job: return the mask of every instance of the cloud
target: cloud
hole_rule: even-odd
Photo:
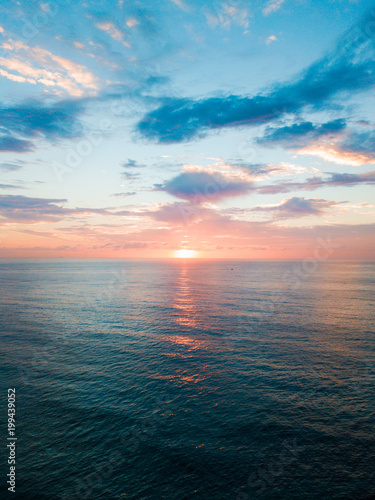
[[[69,251],[76,251],[83,248],[82,247],[81,245],[77,245],[73,247],[68,245],[61,245],[57,247],[45,247],[39,246],[27,247],[21,246],[23,247],[11,248],[7,248],[7,250],[12,252],[13,254],[16,252],[40,252],[40,251],[49,253],[50,252],[58,251],[59,252],[64,251],[62,252]]]
[[[351,151],[345,151],[340,144],[326,144],[319,144],[308,146],[298,151],[299,154],[319,157],[327,161],[342,165],[360,166],[372,163],[375,163],[375,157],[374,153],[369,154],[363,154]]]
[[[32,222],[40,220],[53,221],[59,220],[66,215],[66,210],[56,203],[63,203],[68,200],[62,199],[45,199],[14,195],[5,195],[0,197],[0,215],[6,219],[27,222],[25,221]]]
[[[36,101],[31,101],[15,106],[8,106],[0,105],[0,126],[12,132],[28,137],[34,137],[41,135],[49,139],[58,138],[69,138],[74,137],[81,132],[81,127],[77,119],[78,114],[82,111],[82,107],[77,101],[62,101],[56,104],[48,106]]]
[[[122,167],[126,169],[135,168],[144,168],[145,166],[145,165],[138,163],[136,160],[132,159],[129,158],[127,161],[122,163]]]
[[[19,83],[29,83],[34,85],[38,82],[36,80],[29,78],[24,77],[19,75],[15,75],[4,70],[0,68],[0,75],[12,81]]]
[[[176,226],[185,225],[192,222],[197,221],[205,220],[214,216],[216,216],[216,210],[196,204],[190,201],[184,202],[177,202],[162,204],[158,206],[153,210],[147,210],[142,212],[141,215],[149,217],[157,221],[164,222]]]
[[[273,146],[282,145],[288,149],[297,149],[299,154],[317,156],[336,163],[346,165],[358,166],[375,162],[375,134],[373,130],[361,132],[347,130],[347,122],[343,119],[337,119],[332,121],[318,125],[308,121],[280,127],[267,127],[264,132],[263,136],[257,139],[258,143]]]
[[[110,196],[114,197],[125,197],[132,196],[138,194],[135,192],[123,192],[119,193],[115,193]]]
[[[124,36],[123,32],[118,29],[114,24],[113,22],[109,21],[105,21],[103,22],[99,22],[95,24],[96,27],[101,30],[105,32],[112,38],[117,41],[122,43],[126,47],[130,48],[130,44],[126,41],[124,41]],[[134,23],[130,25],[133,27]]]
[[[294,175],[304,173],[310,171],[305,167],[303,167],[289,163],[285,162],[281,162],[277,164],[250,164],[238,163],[234,165],[235,168],[239,168],[246,172],[255,180],[261,180],[262,178],[266,178],[276,176],[283,176]]]
[[[308,171],[308,169],[288,163],[272,164],[250,164],[240,163],[228,164],[224,162],[220,162],[215,164],[204,167],[197,165],[185,164],[182,172],[176,176],[162,184],[156,184],[154,189],[164,191],[178,198],[185,200],[194,205],[209,203],[214,203],[223,199],[231,197],[242,196],[267,188],[267,186],[256,186],[255,181],[261,181],[274,176],[280,177],[304,173]]]
[[[185,98],[166,98],[158,108],[147,113],[137,125],[137,130],[144,138],[161,143],[175,143],[203,137],[210,130],[222,128],[265,124],[289,114],[297,113],[308,107],[317,110],[329,109],[335,96],[367,90],[375,84],[375,65],[374,48],[369,39],[364,33],[356,34],[359,27],[355,26],[339,42],[333,51],[313,64],[291,81],[275,85],[270,89],[251,97],[234,95],[213,97],[197,100]]]
[[[227,197],[239,196],[247,194],[254,189],[252,180],[246,175],[239,175],[230,171],[222,171],[213,169],[205,170],[194,167],[186,170],[162,185],[157,185],[156,188],[166,192],[178,198],[187,200],[193,203],[215,202]]]
[[[220,27],[226,29],[228,29],[234,24],[241,26],[246,29],[248,28],[249,24],[249,14],[248,10],[244,7],[239,5],[238,1],[235,5],[228,2],[220,3],[218,2],[213,4],[215,11],[205,11],[204,14],[207,20],[208,25],[212,27]]]
[[[323,141],[321,140],[314,143],[299,150],[299,154],[318,156],[325,160],[344,165],[359,166],[367,164],[375,163],[375,135],[373,131],[359,133],[352,130],[340,140]]]
[[[326,212],[331,208],[337,205],[338,203],[331,201],[317,198],[309,199],[297,197],[293,197],[289,199],[284,199],[281,203],[276,205],[260,206],[253,208],[252,211],[274,212],[280,218],[294,218],[315,215],[320,215]]]
[[[279,10],[284,2],[284,0],[272,0],[270,1],[269,1],[265,8],[264,8],[262,12],[264,16],[268,16],[270,14]]]
[[[95,245],[90,248],[94,249],[99,249],[112,248],[117,250],[126,249],[136,249],[157,248],[158,246],[158,242],[147,242],[136,241],[132,242],[114,245],[113,243],[110,243],[102,245]]]
[[[315,139],[327,136],[335,136],[346,128],[346,121],[342,119],[338,119],[320,125],[316,125],[308,121],[294,124],[290,126],[277,127],[267,127],[263,136],[257,139],[257,142],[262,144],[266,143],[272,145],[282,144],[287,145],[288,148],[298,148],[311,142]]]
[[[2,49],[8,53],[7,57],[0,57],[0,74],[9,79],[18,82],[25,82],[44,85],[49,91],[54,90],[58,95],[62,90],[73,96],[78,97],[88,93],[94,95],[98,92],[99,79],[94,75],[84,66],[64,57],[54,54],[47,50],[37,46],[31,47],[21,41],[9,40],[1,44]]]
[[[75,209],[66,208],[61,205],[68,201],[65,199],[54,199],[38,198],[16,195],[0,195],[0,215],[10,222],[14,221],[26,223],[32,223],[41,221],[50,222],[56,222],[62,220],[67,216],[93,214],[107,214],[106,210],[102,209],[79,208]]]
[[[28,152],[33,150],[34,146],[32,142],[23,138],[30,139],[41,137],[51,141],[62,138],[72,138],[76,137],[82,133],[82,127],[77,117],[81,113],[82,107],[80,103],[73,101],[65,101],[57,103],[53,105],[45,105],[37,101],[31,101],[13,106],[0,105],[0,128],[4,134],[0,138],[0,151]]]
[[[19,170],[23,167],[23,162],[18,160],[17,162],[9,163],[0,163],[0,170],[6,172],[11,172]]]
[[[274,35],[270,35],[266,40],[266,44],[268,45],[275,41],[277,41],[277,37]]]
[[[0,137],[0,152],[16,152],[21,153],[33,151],[33,146],[32,142],[25,140],[16,138],[10,135],[4,135]],[[0,120],[1,123],[1,117]]]
[[[130,28],[131,28],[137,25],[138,23],[139,25],[139,21],[135,18],[134,17],[132,18],[128,18],[126,21],[126,25]]]
[[[205,250],[207,256],[218,257],[278,259],[282,258],[295,259],[360,259],[373,260],[375,256],[375,224],[328,224],[316,226],[289,226],[282,224],[236,220],[223,216],[211,214],[213,216],[198,218],[190,225],[187,233],[185,227],[167,228],[163,226],[156,229],[140,229],[138,225],[130,227],[130,232],[124,234],[123,227],[109,228],[102,226],[69,227],[64,234],[64,241],[57,244],[60,248],[70,245],[76,249],[76,242],[80,247],[77,257],[90,255],[99,257],[108,256],[117,256],[116,251],[128,248],[130,256],[139,257],[155,257],[154,249],[163,249],[158,256],[166,256],[166,251],[181,248],[181,238],[189,233],[190,248]],[[1,253],[3,257],[30,256],[30,252],[20,248],[16,241],[11,239]],[[291,266],[285,278],[292,285],[299,285],[295,275],[298,262]],[[25,247],[34,247],[33,241],[24,240]],[[57,257],[66,253],[62,250],[56,253]],[[55,256],[51,251],[48,256]],[[68,249],[65,256],[69,256]],[[150,250],[144,252],[140,249]]]
[[[263,194],[270,194],[287,193],[300,190],[309,190],[309,191],[324,187],[331,187],[345,186],[349,187],[364,184],[370,185],[375,184],[375,171],[361,174],[341,173],[328,173],[329,177],[324,178],[316,176],[309,178],[303,182],[283,182],[272,185],[265,185],[257,187],[257,192]]]
[[[186,12],[188,12],[189,9],[187,7],[181,0],[170,0],[182,10]]]
[[[0,184],[0,189],[23,189],[23,187],[21,186],[10,184]]]
[[[340,143],[340,147],[343,152],[357,153],[366,157],[371,163],[375,161],[375,134],[373,131],[365,132],[354,132],[350,133],[346,139]]]
[[[123,38],[123,33],[115,27],[115,25],[111,22],[107,21],[107,22],[96,23],[95,26],[99,29],[106,32],[107,33],[114,39],[120,42]]]
[[[126,180],[131,181],[138,179],[140,176],[140,174],[138,173],[122,172],[120,176]]]

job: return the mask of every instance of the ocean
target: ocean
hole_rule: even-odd
[[[331,499],[375,499],[375,262],[244,261],[184,259],[144,261],[143,260],[0,260],[1,302],[1,409],[3,446],[1,476],[2,498],[43,499],[176,500]],[[7,389],[15,388],[16,494],[7,492]]]

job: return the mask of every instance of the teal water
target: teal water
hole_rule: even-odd
[[[375,264],[355,262],[321,262],[311,270],[297,262],[199,261],[194,259],[166,261],[0,261],[1,305],[1,404],[3,446],[1,476],[2,498],[43,499],[124,499],[129,500],[248,499],[375,499],[375,314],[374,310]],[[6,396],[8,387],[16,387],[16,430],[17,440],[16,495],[6,492]]]

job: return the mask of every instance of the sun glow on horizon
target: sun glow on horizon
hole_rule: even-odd
[[[176,258],[193,258],[197,257],[198,253],[197,251],[188,249],[181,249],[173,252],[173,257]]]

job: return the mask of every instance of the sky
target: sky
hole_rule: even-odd
[[[3,0],[0,21],[0,257],[45,258],[153,258],[188,257],[246,259],[347,259],[374,260],[375,256],[375,94],[375,2],[364,0],[300,0],[240,1],[165,0],[160,2],[92,1],[53,0],[44,2]]]

